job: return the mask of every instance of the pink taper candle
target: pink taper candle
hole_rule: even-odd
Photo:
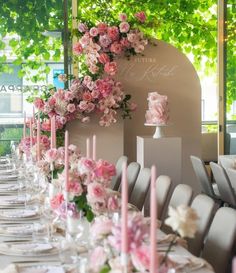
[[[69,154],[68,150],[69,142],[69,135],[67,130],[65,133],[65,189],[66,193],[68,191],[69,177]]]
[[[232,266],[232,273],[236,273],[236,255],[233,259]]]
[[[37,160],[38,162],[41,158],[40,153],[40,140],[41,136],[40,138],[41,133],[40,128],[40,113],[38,112],[37,128]]]
[[[35,107],[33,105],[33,124],[35,121]]]
[[[88,137],[86,140],[86,157],[89,158],[90,158],[90,140]]]
[[[55,121],[55,117],[54,115],[51,119],[51,149],[56,148],[56,126]]]
[[[150,273],[157,273],[158,271],[157,248],[157,240],[156,236],[157,230],[157,223],[156,225],[157,217],[157,208],[156,189],[156,167],[154,166],[152,166],[151,171],[151,179],[150,198],[150,219],[151,217],[150,233]]]
[[[93,150],[92,159],[95,160],[96,160],[96,135],[93,135]]]
[[[30,118],[30,149],[32,149],[32,145],[33,146],[32,144],[33,142],[32,138],[33,136],[32,123],[32,118]]]
[[[125,162],[122,167],[122,189],[121,187],[122,192],[122,196],[121,219],[121,255],[123,255],[123,259],[127,259],[125,257],[128,253],[128,209],[127,210],[128,202],[128,190],[127,171],[127,166]],[[123,265],[127,262],[124,261],[120,261],[124,264]]]
[[[26,113],[24,110],[24,119],[23,132],[23,138],[27,137],[26,136]]]

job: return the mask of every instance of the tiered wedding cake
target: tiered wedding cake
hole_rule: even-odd
[[[149,109],[146,112],[145,119],[146,117],[146,124],[151,125],[166,125],[169,119],[169,114],[168,101],[167,96],[165,96],[161,95],[156,92],[150,92],[147,99],[148,101],[148,105]]]

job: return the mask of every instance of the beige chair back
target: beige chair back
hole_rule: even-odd
[[[221,199],[225,202],[232,206],[236,208],[236,196],[233,188],[223,167],[222,168],[219,164],[212,162],[210,162],[210,164],[214,178],[218,187]]]
[[[201,186],[202,192],[210,196],[211,197],[216,198],[216,196],[215,194],[210,180],[204,163],[201,159],[195,156],[190,156],[190,157],[195,174]]]
[[[140,164],[136,162],[132,162],[128,165],[127,169],[127,173],[128,187],[128,198],[130,198],[132,192],[136,181],[140,170]],[[119,192],[121,192],[121,183],[119,187]]]
[[[145,200],[147,194],[149,189],[151,176],[151,172],[149,168],[143,168],[139,173],[138,177],[135,184],[132,192],[130,196],[129,202],[134,205],[141,211],[143,207]]]
[[[213,267],[216,273],[224,273],[228,272],[227,268],[230,263],[230,260],[235,243],[236,233],[236,210],[228,207],[221,207],[216,213],[212,223],[207,237],[205,243],[202,254],[202,258],[208,261]]]
[[[198,215],[199,218],[198,223],[198,228],[194,238],[188,240],[188,249],[192,254],[196,256],[200,256],[201,251],[203,247],[204,239],[209,229],[212,220],[215,207],[215,203],[213,199],[208,196],[203,194],[198,194],[194,199],[191,205],[191,207],[195,210]]]
[[[225,170],[227,171],[226,172],[230,181],[231,185],[234,190],[235,194],[236,192],[236,169],[230,168],[229,168]]]
[[[165,205],[167,200],[168,194],[170,192],[171,180],[169,176],[162,175],[158,177],[156,181],[156,189],[157,201],[158,215],[158,219],[161,220]],[[145,200],[144,209],[144,216],[150,216],[150,188],[149,191]]]
[[[128,157],[123,155],[124,156],[122,156],[117,160],[116,167],[116,175],[112,178],[111,185],[111,189],[116,190],[116,192],[119,188],[121,181],[122,168],[123,164],[128,162]]]

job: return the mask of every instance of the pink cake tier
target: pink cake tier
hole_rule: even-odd
[[[152,125],[150,124],[157,125],[166,125],[168,122],[169,118],[169,114],[168,101],[167,96],[165,96],[161,95],[156,92],[150,92],[147,99],[148,101],[148,105],[149,109],[146,112],[145,119],[146,117],[146,124]]]

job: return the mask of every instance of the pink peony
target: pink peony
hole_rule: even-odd
[[[60,193],[58,194],[53,198],[52,198],[50,202],[52,210],[53,209],[58,209],[63,202],[64,202],[64,198],[63,194]]]
[[[105,34],[107,30],[108,27],[107,24],[103,23],[99,23],[97,26],[97,27],[99,34]]]
[[[116,74],[117,70],[117,63],[115,62],[109,62],[105,64],[104,69],[105,72],[110,75],[113,76]]]
[[[119,20],[122,21],[126,21],[127,19],[127,15],[125,13],[121,13],[120,15],[119,13]]]
[[[71,113],[75,112],[76,109],[75,104],[68,104],[67,107],[67,111]]]
[[[87,196],[88,200],[93,203],[99,202],[103,202],[105,197],[106,197],[106,192],[104,188],[100,183],[94,182],[92,183],[90,183],[87,188],[88,193]]]
[[[86,24],[82,23],[81,22],[78,26],[79,33],[80,32],[82,33],[88,31],[88,28]]]
[[[98,29],[96,27],[92,27],[89,32],[89,33],[92,37],[96,37],[98,34]]]
[[[130,27],[129,23],[125,22],[121,22],[119,26],[120,32],[123,33],[127,33],[129,31]]]
[[[142,23],[144,23],[146,20],[146,15],[144,11],[140,11],[142,12],[137,12],[135,15],[136,18]]]
[[[44,106],[44,101],[42,99],[38,98],[36,98],[34,102],[34,105],[37,109],[42,110],[43,110]]]
[[[73,52],[78,55],[82,54],[83,52],[83,48],[80,42],[77,42],[73,47]]]
[[[119,37],[119,31],[118,27],[114,26],[112,27],[108,27],[107,31],[109,38],[113,41],[117,40]]]
[[[101,35],[99,38],[99,42],[102,47],[106,48],[110,45],[112,41],[108,35],[104,34],[105,35]]]
[[[106,53],[102,53],[102,55],[101,53],[98,59],[100,63],[105,64],[110,61],[110,58]]]
[[[149,269],[150,265],[150,247],[149,247],[145,245],[141,245],[141,246],[133,251],[132,251],[131,255],[131,259],[133,264],[135,268],[136,269],[142,272],[144,272]]]
[[[121,54],[123,49],[121,44],[117,42],[114,42],[111,46],[110,48],[111,52],[112,52],[116,54]]]

